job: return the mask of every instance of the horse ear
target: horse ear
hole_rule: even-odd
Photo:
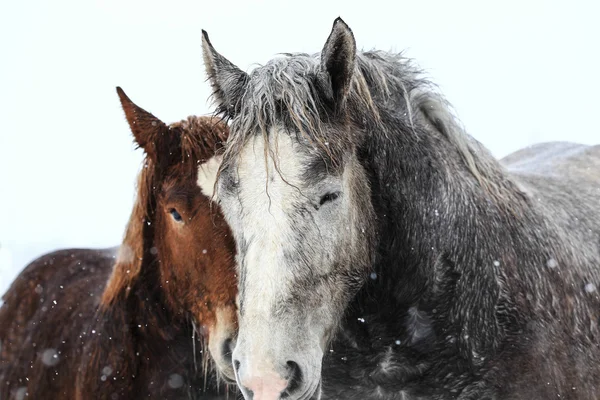
[[[157,150],[157,142],[162,134],[168,131],[168,126],[160,120],[150,113],[133,103],[121,88],[117,87],[116,89],[128,122],[136,142],[152,159],[156,160]]]
[[[321,53],[321,67],[329,76],[331,83],[331,87],[335,101],[343,103],[350,89],[355,66],[356,54],[356,44],[354,36],[351,30],[348,26],[339,16],[334,22],[332,30]]]
[[[203,57],[207,75],[213,90],[213,95],[217,103],[218,111],[226,113],[229,117],[233,117],[237,110],[236,106],[243,93],[243,91],[248,80],[248,74],[244,72],[216,51],[212,45],[206,31],[202,30],[203,38],[202,37]]]

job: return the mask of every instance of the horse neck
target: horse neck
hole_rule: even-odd
[[[137,337],[145,340],[153,338],[173,338],[183,328],[181,322],[176,318],[172,308],[167,304],[165,290],[161,280],[160,266],[164,262],[156,252],[155,241],[157,233],[156,223],[152,213],[146,217],[140,218],[140,222],[136,221],[131,233],[127,235],[122,245],[128,254],[125,260],[121,260],[121,256],[117,257],[117,261],[113,268],[113,275],[110,280],[103,300],[103,305],[99,311],[110,321],[111,319],[137,328],[138,333]],[[106,292],[110,293],[108,297]]]
[[[174,313],[167,300],[167,296],[161,283],[159,267],[161,261],[155,255],[145,254],[140,274],[132,283],[130,291],[116,307],[124,309],[124,313],[131,324],[138,328],[138,338],[148,341],[172,340],[183,332],[192,329],[190,324],[180,316]]]
[[[111,302],[100,307],[87,333],[88,337],[84,345],[82,368],[78,373],[78,387],[84,390],[77,398],[82,400],[91,391],[106,393],[110,384],[110,392],[118,393],[125,398],[134,398],[142,394],[160,390],[160,385],[150,388],[146,386],[146,382],[164,378],[164,371],[176,372],[183,375],[185,379],[200,385],[202,375],[207,373],[205,358],[208,353],[202,350],[204,346],[200,337],[195,336],[191,324],[182,324],[167,307],[158,280],[158,261],[155,256],[145,252],[139,275]],[[102,382],[98,377],[105,374],[102,368],[107,365],[111,366],[122,376],[134,377],[133,381],[129,379]]]
[[[461,148],[439,133],[423,126],[417,126],[412,133],[407,122],[391,116],[397,129],[369,135],[369,142],[363,155],[369,166],[372,183],[372,197],[378,218],[378,245],[374,269],[376,280],[371,279],[356,299],[355,309],[365,313],[373,312],[384,324],[391,320],[405,321],[413,311],[440,318],[446,325],[443,330],[458,337],[464,349],[481,354],[494,346],[499,335],[494,309],[483,305],[496,303],[500,293],[497,263],[506,261],[501,244],[512,243],[511,228],[528,213],[526,202],[497,162],[487,152],[471,153],[475,165],[482,173],[475,177],[460,155]],[[403,324],[392,329],[407,329]],[[479,315],[468,320],[465,315]]]

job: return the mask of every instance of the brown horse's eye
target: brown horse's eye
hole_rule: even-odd
[[[175,221],[180,222],[183,220],[182,217],[176,209],[173,208],[169,210],[169,212]]]

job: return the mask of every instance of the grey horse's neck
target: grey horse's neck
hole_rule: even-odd
[[[458,393],[493,393],[496,387],[507,388],[520,379],[519,393],[536,393],[545,388],[540,382],[552,376],[570,376],[573,382],[591,374],[584,369],[564,367],[575,360],[585,367],[589,359],[599,359],[600,355],[595,349],[578,356],[570,352],[571,347],[588,341],[597,331],[597,312],[600,300],[586,292],[599,277],[598,214],[589,185],[599,180],[580,183],[577,177],[548,178],[538,175],[512,175],[481,146],[466,135],[435,96],[423,94],[407,113],[406,96],[398,96],[380,107],[380,129],[370,129],[358,154],[371,179],[372,201],[377,214],[378,240],[375,259],[366,283],[351,303],[325,363],[324,382],[328,398],[404,398],[408,397],[437,399],[456,398]],[[352,384],[358,379],[362,385],[347,392],[341,383]],[[572,389],[567,385],[557,389],[557,393]],[[558,304],[558,299],[566,299],[567,304]]]

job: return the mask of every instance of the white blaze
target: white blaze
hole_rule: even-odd
[[[214,191],[214,186],[216,181],[219,168],[222,161],[222,156],[214,156],[204,163],[198,166],[198,173],[197,184],[201,189],[203,194],[208,197],[212,198]]]
[[[303,167],[302,158],[288,134],[271,132],[270,152],[265,161],[265,142],[263,136],[257,136],[247,144],[241,153],[237,167],[240,185],[238,198],[232,200],[241,202],[244,217],[243,236],[249,243],[245,257],[246,267],[244,309],[245,317],[243,323],[252,326],[252,343],[246,343],[250,354],[258,355],[273,346],[271,329],[268,325],[268,319],[273,306],[278,302],[278,294],[286,291],[287,282],[292,278],[291,271],[286,268],[283,249],[289,247],[289,241],[293,239],[291,223],[288,216],[294,206],[295,200],[300,198],[301,176]],[[261,369],[262,365],[253,365],[249,368]],[[256,361],[262,358],[257,356],[250,359]],[[275,169],[272,156],[277,164]]]

